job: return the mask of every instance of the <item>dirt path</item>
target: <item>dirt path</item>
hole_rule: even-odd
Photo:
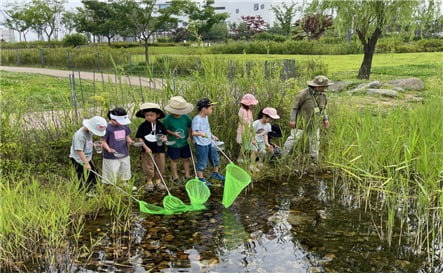
[[[83,80],[88,80],[103,81],[115,83],[119,83],[118,78],[113,74],[108,74],[97,72],[96,73],[83,71],[74,71],[53,69],[43,68],[21,67],[0,66],[0,70],[9,71],[9,72],[28,73],[39,74],[63,78],[69,78],[69,75],[73,73],[76,79],[80,78]],[[165,85],[164,79],[156,78],[151,79],[142,77],[130,76],[122,76],[121,81],[123,84],[148,87],[152,89],[162,89]]]

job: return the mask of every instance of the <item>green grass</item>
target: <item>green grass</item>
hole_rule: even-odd
[[[408,103],[403,96],[394,100],[362,95],[350,96],[345,93],[330,94],[329,101],[331,128],[324,132],[322,143],[323,165],[331,167],[341,188],[345,186],[360,205],[375,209],[385,219],[380,222],[389,241],[394,242],[393,223],[401,223],[406,227],[417,227],[415,232],[407,233],[402,242],[433,254],[432,238],[441,243],[443,191],[443,161],[442,134],[443,103],[441,66],[438,59],[443,53],[377,55],[374,61],[374,74],[371,78],[384,80],[408,76],[424,77],[426,91],[418,92],[424,99],[423,103]],[[83,118],[98,115],[105,116],[107,108],[127,102],[142,103],[137,89],[107,83],[98,85],[94,95],[91,82],[84,82],[85,107],[77,119],[61,118],[61,127],[48,126],[40,131],[26,131],[21,117],[32,109],[70,108],[68,80],[37,75],[2,72],[1,83],[1,167],[0,243],[7,245],[0,253],[0,262],[5,265],[26,260],[25,252],[37,250],[40,241],[51,240],[50,248],[57,249],[80,232],[85,218],[98,206],[104,208],[96,210],[112,210],[113,218],[125,225],[128,219],[128,199],[110,189],[92,203],[84,203],[84,194],[76,192],[68,170],[70,166],[67,153],[72,135],[80,126]],[[228,155],[233,156],[240,150],[235,142],[238,104],[242,95],[252,90],[260,102],[253,113],[266,106],[277,107],[285,136],[290,132],[286,124],[293,98],[298,91],[306,86],[305,82],[314,71],[307,72],[299,79],[282,82],[277,73],[267,80],[261,67],[253,67],[250,75],[238,75],[230,82],[225,59],[202,59],[202,70],[194,73],[184,81],[173,83],[167,73],[167,86],[162,93],[143,89],[144,100],[165,104],[171,96],[179,94],[192,103],[205,96],[219,102],[210,118],[212,131],[225,142]],[[358,82],[355,77],[362,55],[347,56],[298,56],[298,61],[309,62],[313,57],[329,65],[328,76]],[[254,179],[281,179],[303,167],[307,158],[300,153],[298,158],[290,159],[275,167],[270,166],[258,173],[253,174]],[[261,61],[271,56],[237,55],[238,60],[255,59]],[[33,230],[25,227],[22,222],[34,217]],[[45,201],[45,207],[30,211],[32,206],[41,206],[41,199]],[[136,128],[142,121],[134,117],[132,128]],[[103,111],[87,109],[97,103]],[[45,217],[45,209],[54,210],[49,217]],[[32,260],[45,263],[46,257]],[[61,232],[52,239],[53,231]],[[395,102],[393,106],[380,103]],[[418,226],[412,224],[417,218]],[[64,200],[56,201],[57,196]]]

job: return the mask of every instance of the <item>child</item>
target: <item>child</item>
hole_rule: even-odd
[[[90,170],[97,171],[92,161],[93,147],[93,135],[104,136],[106,132],[107,123],[105,119],[99,116],[95,116],[91,118],[83,120],[83,126],[75,132],[72,139],[72,143],[69,156],[75,168],[78,177],[83,187],[86,185],[87,190],[90,191],[94,188],[97,181],[95,174],[89,173]],[[85,172],[85,168],[89,172]]]
[[[185,176],[187,179],[191,178],[190,167],[190,156],[191,158],[190,146],[187,140],[190,137],[192,124],[192,120],[188,114],[194,109],[194,106],[180,96],[175,96],[170,99],[168,105],[165,106],[165,110],[171,113],[166,116],[163,122],[168,134],[168,140],[176,142],[169,146],[167,152],[168,157],[171,159],[172,179],[174,183],[178,183],[179,178],[177,170],[177,163],[178,159],[182,158],[185,171]]]
[[[122,108],[114,108],[108,112],[107,116],[109,120],[105,135],[100,139],[103,149],[103,161],[102,165],[104,181],[112,182],[108,184],[116,184],[119,177],[124,181],[128,181],[131,177],[130,158],[128,148],[128,144],[132,144],[135,142],[130,138],[131,131],[128,126],[131,122],[128,117],[126,110]]]
[[[257,153],[263,156],[266,154],[266,150],[273,154],[273,148],[269,142],[268,133],[272,131],[272,128],[270,122],[274,119],[278,119],[280,118],[275,108],[270,107],[265,107],[259,114],[257,120],[253,122],[253,127],[255,134],[255,136],[252,142],[253,160],[255,160],[255,156]]]
[[[144,103],[140,106],[140,110],[136,114],[137,117],[144,118],[145,120],[139,127],[137,131],[136,136],[139,140],[144,142],[141,154],[141,161],[142,169],[147,178],[146,184],[146,188],[149,192],[154,190],[154,185],[153,181],[155,181],[156,188],[163,191],[165,188],[161,182],[161,178],[151,158],[151,154],[161,174],[164,174],[165,160],[165,147],[163,143],[166,139],[167,130],[158,119],[166,117],[158,104],[152,103]]]
[[[217,103],[211,102],[208,98],[204,98],[197,102],[197,106],[199,113],[192,119],[192,135],[195,143],[196,149],[197,162],[196,169],[198,178],[208,186],[212,184],[203,177],[203,172],[205,169],[209,159],[214,169],[210,177],[224,182],[225,177],[219,173],[219,168],[220,158],[215,148],[212,144],[211,140],[219,140],[216,136],[211,133],[208,117],[213,111],[213,105]]]
[[[236,140],[238,144],[242,144],[244,139],[243,140],[243,135],[245,131],[245,129],[249,129],[250,128],[253,121],[253,115],[252,110],[253,106],[257,105],[258,103],[258,99],[257,101],[253,94],[245,94],[242,99],[240,103],[242,104],[238,113],[239,119],[239,124],[237,129],[237,133]]]

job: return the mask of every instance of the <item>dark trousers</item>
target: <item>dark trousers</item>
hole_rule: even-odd
[[[77,162],[72,158],[70,158],[73,164],[76,171],[77,176],[80,181],[81,185],[81,188],[87,188],[88,192],[95,188],[95,186],[97,182],[97,176],[93,173],[86,170],[83,165]],[[96,168],[92,161],[92,160],[88,162],[90,166],[93,171],[97,172]]]

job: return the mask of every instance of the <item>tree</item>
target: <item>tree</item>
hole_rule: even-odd
[[[66,29],[67,34],[71,34],[75,28],[77,14],[75,12],[71,12],[70,11],[63,13],[60,24]]]
[[[266,25],[266,23],[261,16],[257,15],[259,16],[242,16],[241,18],[243,22],[238,23],[240,24],[232,23],[230,26],[231,33],[233,33],[233,38],[236,39],[249,39],[254,35],[262,32],[266,30],[267,23]]]
[[[271,7],[274,13],[279,26],[280,26],[283,31],[282,35],[289,35],[291,30],[292,22],[293,19],[297,11],[296,6],[296,4],[292,2],[291,4],[281,3],[280,6],[273,6]]]
[[[369,79],[371,71],[373,57],[378,39],[384,30],[389,26],[395,24],[400,26],[404,26],[411,21],[412,15],[419,2],[413,0],[409,1],[387,0],[365,0],[345,1],[323,0],[314,0],[311,5],[312,9],[324,12],[328,11],[336,15],[335,20],[335,24],[343,27],[343,29],[352,27],[357,34],[359,39],[363,46],[364,53],[364,57],[358,73],[358,78],[363,79]]]
[[[173,17],[172,15],[179,13],[179,8],[183,7],[177,4],[184,3],[184,2],[179,1],[175,4],[163,9],[159,9],[157,4],[155,0],[144,0],[138,1],[132,0],[128,0],[128,2],[132,2],[134,7],[131,11],[129,18],[134,27],[138,38],[144,42],[145,53],[145,57],[146,63],[149,63],[149,40],[153,34],[163,27],[168,23],[174,23],[178,22],[178,19]],[[158,17],[153,15],[158,14]]]
[[[2,21],[2,25],[10,29],[17,31],[19,34],[19,40],[21,43],[22,39],[22,34],[25,42],[26,42],[26,35],[30,28],[29,23],[29,22],[26,18],[24,8],[17,5],[12,5],[14,6],[11,6],[5,10],[5,14],[7,17],[3,23]]]
[[[301,19],[300,19],[295,22],[293,31],[295,39],[302,39],[306,37],[310,39],[317,39],[325,32],[327,28],[331,27],[333,25],[333,21],[332,16],[328,15],[325,16],[321,14],[315,14],[311,15],[307,15]]]
[[[228,37],[228,28],[226,23],[222,22],[221,23],[217,23],[213,25],[209,31],[203,38],[204,40],[217,41],[222,41]]]
[[[84,7],[82,8],[78,8],[78,15],[76,19],[76,27],[77,31],[82,32],[86,32],[91,33],[96,36],[105,36],[108,40],[108,45],[112,44],[111,43],[111,39],[117,34],[120,27],[118,19],[121,15],[117,13],[114,2],[103,2],[96,0],[82,0]]]
[[[180,2],[181,8],[183,8],[182,13],[186,14],[191,22],[194,22],[196,29],[198,33],[201,37],[206,37],[208,32],[209,32],[214,24],[220,23],[229,17],[229,13],[216,13],[213,5],[215,0],[207,0],[200,9],[195,2],[190,1],[173,1],[173,3],[176,2],[176,6]]]
[[[52,37],[58,29],[58,20],[61,14],[64,10],[64,0],[33,0],[30,4],[26,6],[25,11],[26,16],[30,22],[30,27],[34,30],[40,35],[44,32],[46,34],[48,42],[50,41]]]

